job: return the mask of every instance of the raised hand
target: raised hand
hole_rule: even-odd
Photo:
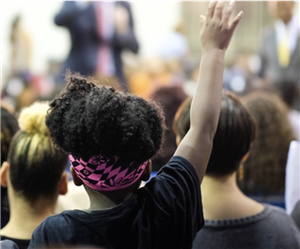
[[[239,12],[231,23],[228,23],[234,9],[235,2],[231,1],[225,7],[226,3],[223,1],[211,1],[208,6],[207,12],[206,13],[206,17],[202,15],[200,16],[201,24],[201,40],[202,50],[209,51],[207,50],[218,49],[224,51],[226,50],[230,42],[233,33],[236,27],[241,19],[243,15],[242,11]]]

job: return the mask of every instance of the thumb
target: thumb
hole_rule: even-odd
[[[200,29],[202,30],[206,21],[206,17],[202,15],[200,15]]]

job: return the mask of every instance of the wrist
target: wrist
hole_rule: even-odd
[[[202,56],[207,55],[213,56],[211,55],[223,56],[225,55],[225,51],[221,49],[217,48],[203,48],[202,51]]]

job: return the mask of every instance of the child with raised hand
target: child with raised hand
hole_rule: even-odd
[[[159,107],[137,96],[117,92],[113,89],[95,85],[90,79],[69,75],[67,88],[52,102],[46,121],[54,142],[60,148],[68,153],[72,164],[71,171],[76,185],[83,184],[90,198],[91,205],[88,210],[79,210],[67,211],[47,219],[34,232],[29,248],[40,248],[44,246],[94,245],[109,248],[150,248],[191,248],[194,237],[204,224],[202,210],[200,186],[210,154],[220,112],[222,89],[222,79],[224,55],[234,30],[243,15],[239,13],[231,24],[228,23],[234,7],[233,1],[228,5],[223,2],[211,2],[208,7],[206,18],[202,16],[201,40],[203,53],[200,70],[199,84],[194,97],[191,113],[191,129],[180,145],[172,158],[151,181],[139,189],[142,180],[147,180],[151,171],[151,158],[159,149],[162,141],[164,128],[164,119]]]

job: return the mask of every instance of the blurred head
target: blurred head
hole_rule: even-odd
[[[293,15],[294,3],[295,5],[294,1],[269,1],[268,4],[270,13],[277,18],[281,19],[284,23],[288,23],[292,17]]]
[[[7,161],[8,151],[10,143],[15,133],[18,131],[19,127],[16,117],[7,109],[5,107],[1,106],[1,166],[4,161]]]
[[[4,161],[7,161],[9,146],[15,133],[17,132],[19,128],[17,120],[13,114],[5,107],[1,105],[1,167]],[[7,223],[9,219],[9,205],[7,192],[7,188],[1,186],[1,228],[5,226]]]
[[[297,99],[300,95],[300,87],[296,82],[288,80],[284,80],[274,84],[275,88],[276,91],[277,89],[280,96],[285,103],[289,108],[293,108],[294,104],[295,104]]]
[[[213,176],[225,176],[234,173],[238,169],[243,158],[248,152],[255,135],[255,124],[251,116],[245,107],[241,103],[232,93],[227,92],[222,95],[222,106],[218,126],[213,142],[213,147],[207,168],[206,174]],[[181,140],[185,136],[189,129],[190,125],[190,113],[191,99],[189,99],[183,103],[176,115],[174,126],[174,131]]]
[[[249,94],[241,99],[255,120],[257,129],[257,135],[255,140],[252,145],[247,161],[244,164],[244,180],[240,184],[241,189],[249,194],[283,194],[285,183],[285,170],[289,146],[294,137],[293,131],[288,119],[288,109],[287,107],[277,94],[270,92],[261,92],[257,91]]]
[[[45,118],[49,104],[37,102],[21,111],[19,118],[19,122],[20,130],[14,137],[11,143],[8,158],[8,163],[4,163],[6,169],[9,168],[9,176],[10,182],[15,194],[22,197],[30,203],[36,203],[41,197],[50,201],[55,201],[60,191],[60,183],[63,173],[67,166],[67,155],[63,152],[57,150],[52,143],[49,132],[45,124]],[[3,178],[3,172],[1,172],[1,181]],[[6,184],[7,179],[3,181],[2,184]]]
[[[162,107],[165,117],[166,121],[167,129],[165,133],[165,138],[162,145],[162,149],[160,153],[152,160],[153,164],[153,171],[157,171],[164,165],[168,162],[173,155],[177,147],[176,144],[176,140],[175,135],[172,129],[173,123],[174,118],[178,108],[184,100],[188,97],[181,86],[165,86],[167,87],[162,87],[158,89],[152,94],[151,99],[157,103]]]
[[[163,136],[164,126],[164,120],[161,109],[154,104],[136,96],[115,91],[114,89],[103,86],[98,86],[90,79],[86,79],[79,75],[68,75],[66,79],[68,83],[65,89],[57,98],[52,101],[50,110],[46,118],[46,123],[49,129],[54,142],[57,146],[72,156],[76,160],[72,167],[75,168],[82,162],[89,162],[90,167],[97,168],[112,166],[109,170],[117,166],[120,172],[128,173],[135,171],[156,153],[160,148]],[[116,175],[112,174],[113,178],[106,178],[105,174],[93,175],[91,180],[89,177],[93,172],[84,165],[80,165],[86,169],[76,173],[87,186],[85,181],[89,181],[89,187],[99,191],[96,187],[96,182],[101,182],[100,186],[116,186],[117,182]],[[125,176],[117,176],[118,181],[122,181]]]

